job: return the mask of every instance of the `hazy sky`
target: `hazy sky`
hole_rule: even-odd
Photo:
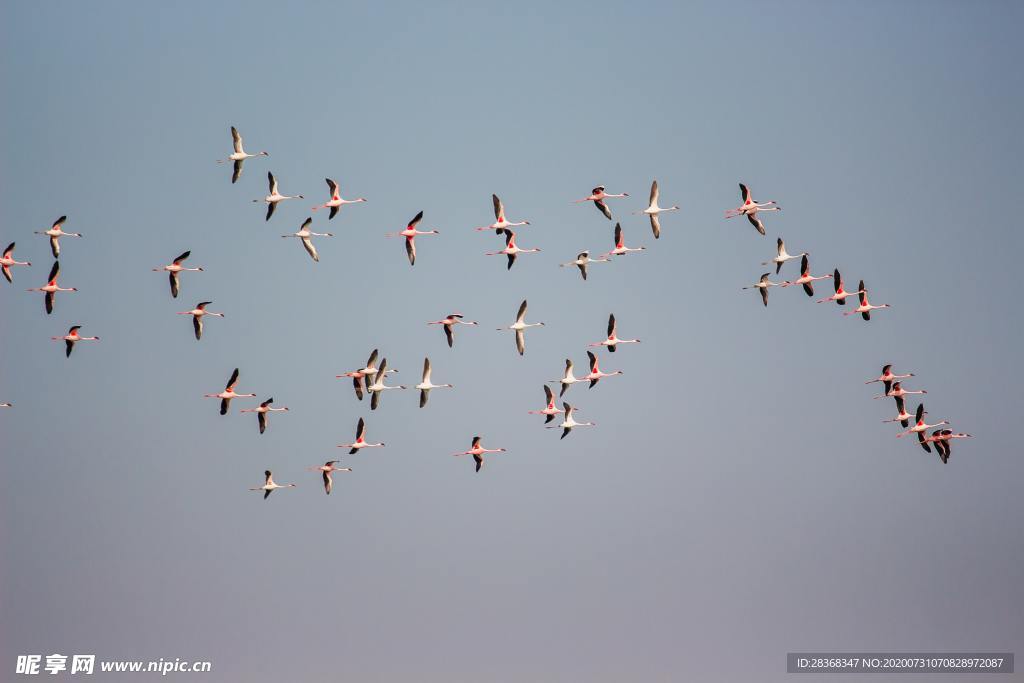
[[[786,651],[1024,651],[1020,410],[1019,215],[1022,90],[1019,37],[1024,10],[1015,2],[560,3],[236,3],[6,2],[0,26],[3,102],[0,239],[32,264],[1,285],[0,399],[16,406],[1,412],[0,670],[11,674],[17,654],[94,653],[101,659],[211,659],[214,681],[783,681]],[[874,302],[894,305],[867,324],[791,289],[772,289],[769,309],[742,287],[758,278],[780,234],[793,252],[810,251],[813,271],[867,279]],[[559,376],[566,356],[585,366],[586,343],[601,340],[609,312],[618,315],[621,335],[644,341],[602,356],[602,368],[626,373],[567,395],[596,426],[562,440],[527,411],[542,406],[542,382]],[[882,422],[895,408],[864,383],[887,361],[916,374],[931,416],[970,433],[946,467]],[[375,346],[401,371],[393,380],[415,385],[424,356],[432,357],[435,382],[455,383],[420,410],[413,392],[389,392],[375,413],[334,375],[360,366]],[[571,204],[598,183],[633,196],[610,204],[641,253],[593,267],[588,283],[557,263],[612,247],[612,225],[590,206]],[[240,389],[291,407],[260,437],[254,415],[219,416],[210,398],[240,366]],[[46,316],[38,293],[52,260],[40,231],[63,213],[84,239],[63,241],[61,285],[79,287]],[[315,218],[321,261],[315,265],[287,234],[327,198],[326,175],[370,202]],[[491,221],[490,193],[503,197],[525,247],[541,247],[506,272],[499,237],[471,230]],[[765,216],[767,238],[721,212],[739,204],[738,181],[785,209]],[[419,239],[419,262],[410,269],[400,242],[383,238],[421,210],[440,236]],[[270,158],[250,160],[236,186],[216,160],[231,152],[229,125]],[[665,216],[659,242],[640,215],[652,177],[682,211]],[[175,301],[158,267],[187,248],[205,273],[187,273]],[[452,458],[477,434],[507,450],[474,475],[471,458]],[[524,297],[542,328],[529,331],[522,359],[506,326]],[[266,170],[275,171],[286,194],[306,194],[263,222]],[[223,312],[198,344],[182,311],[204,299]],[[454,310],[480,321],[448,348],[433,321]],[[326,497],[311,466],[339,456],[353,467]],[[360,415],[387,448],[342,456]],[[102,339],[63,357],[63,345],[48,340],[76,323]],[[263,469],[299,486],[260,500]]]

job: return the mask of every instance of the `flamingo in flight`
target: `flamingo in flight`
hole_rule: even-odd
[[[333,480],[332,476],[333,472],[352,472],[352,467],[338,467],[339,460],[330,460],[319,466],[308,468],[309,470],[321,472],[322,476],[325,494],[330,495],[333,487]]]
[[[22,262],[18,261],[14,258],[13,253],[15,246],[15,241],[9,244],[0,257],[0,268],[4,277],[9,283],[13,282],[10,268],[14,266],[31,266],[31,262]]]
[[[828,279],[834,277],[830,275],[816,276],[811,275],[809,265],[809,257],[805,253],[801,258],[801,273],[800,277],[792,281],[786,281],[781,284],[782,288],[794,285],[802,285],[804,292],[810,297],[814,295],[813,284],[814,281]]]
[[[404,230],[397,232],[387,233],[387,237],[396,237],[400,236],[405,238],[405,244],[408,258],[411,266],[415,265],[416,257],[416,253],[415,238],[417,235],[440,234],[438,230],[418,231],[417,226],[423,217],[423,211],[420,211],[409,223]]]
[[[55,259],[59,257],[60,249],[59,238],[63,236],[79,238],[82,237],[82,233],[71,233],[63,231],[62,226],[67,221],[67,216],[62,216],[55,221],[50,229],[43,231],[34,231],[35,234],[45,235],[49,237],[50,245],[52,254]]]
[[[575,266],[579,268],[583,280],[587,280],[588,272],[588,264],[596,262],[608,262],[611,260],[605,257],[590,258],[588,249],[579,253],[575,260],[565,263],[560,264],[560,267],[570,267]]]
[[[470,449],[460,453],[453,454],[453,456],[472,455],[476,463],[475,471],[479,472],[483,465],[483,458],[484,454],[506,452],[506,448],[490,449],[484,448],[481,444],[481,436],[473,436],[472,443]]]
[[[607,198],[621,198],[628,197],[629,193],[613,194],[606,193],[605,186],[598,186],[592,190],[590,196],[575,201],[575,203],[593,202],[597,208],[608,220],[612,220],[612,214],[605,201]]]
[[[340,195],[340,190],[337,182],[327,177],[325,180],[329,188],[332,197],[324,204],[312,207],[313,212],[319,209],[330,208],[329,220],[333,219],[343,205],[366,202],[367,200],[361,197],[351,200],[343,199]]]
[[[856,309],[844,313],[844,316],[859,313],[865,321],[870,321],[872,310],[890,308],[890,304],[872,305],[868,299],[868,295],[863,279],[859,284],[859,305]]]
[[[923,445],[927,445],[925,439],[925,433],[928,429],[950,424],[948,420],[943,420],[934,424],[927,424],[924,418],[925,412],[923,403],[918,405],[914,418],[915,423],[903,432],[897,434],[897,438],[912,434],[917,435],[919,442]]]
[[[82,325],[75,325],[71,327],[66,335],[62,336],[50,337],[54,341],[64,341],[66,345],[66,357],[70,357],[76,343],[80,341],[99,341],[100,338],[95,336],[89,337],[80,336],[78,331]]]
[[[187,311],[176,312],[180,315],[191,315],[193,319],[194,334],[197,341],[201,340],[204,328],[203,319],[204,316],[225,317],[224,313],[218,312],[207,311],[205,307],[212,303],[211,301],[198,302],[194,309]]]
[[[606,339],[599,342],[589,344],[590,347],[605,346],[609,352],[615,352],[618,344],[641,343],[639,339],[620,339],[617,335],[617,322],[614,314],[610,314],[608,322]]]
[[[384,391],[394,389],[403,390],[407,388],[403,385],[389,386],[385,384],[387,369],[387,360],[386,358],[381,361],[380,367],[374,378],[373,383],[366,387],[371,394],[371,410],[376,410],[379,404],[381,395]]]
[[[488,226],[484,226],[475,228],[476,231],[496,230],[496,234],[501,234],[504,229],[511,227],[530,225],[530,221],[509,222],[506,218],[503,204],[496,194],[492,194],[492,200],[496,222]]]
[[[341,375],[335,375],[339,379],[347,377],[352,377],[355,392],[358,400],[363,400],[363,386],[369,387],[371,383],[369,380],[373,378],[378,372],[376,364],[376,360],[378,356],[378,349],[374,349],[371,353],[364,367],[354,371],[347,372]],[[388,369],[387,372],[398,372],[397,369]]]
[[[448,315],[444,319],[436,321],[431,321],[426,324],[431,325],[442,325],[445,333],[448,345],[452,349],[454,340],[454,325],[478,325],[479,323],[475,321],[467,321],[463,320],[463,314],[459,313],[453,313]]]
[[[524,331],[528,328],[532,327],[545,326],[544,322],[532,323],[525,323],[525,317],[527,310],[527,300],[524,299],[519,308],[515,322],[509,326],[497,328],[498,331],[513,330],[515,334],[516,347],[520,356],[524,355],[525,347],[525,340]]]
[[[205,394],[204,397],[215,398],[221,399],[220,408],[220,415],[226,415],[230,406],[231,400],[235,398],[255,398],[256,394],[252,393],[244,394],[236,393],[235,388],[239,378],[239,369],[235,368],[223,391],[216,394]]]
[[[951,440],[961,438],[971,438],[971,435],[966,433],[955,433],[948,429],[934,430],[931,436],[927,437],[922,445],[925,450],[931,452],[927,445],[929,443],[933,443],[943,464],[946,464],[951,454]]]
[[[771,282],[769,278],[771,274],[767,272],[762,274],[758,282],[756,283],[742,288],[743,290],[752,289],[758,289],[765,307],[768,305],[768,288],[775,286],[780,286],[784,283]]]
[[[545,393],[546,407],[540,410],[534,410],[528,411],[528,414],[532,414],[545,415],[545,425],[553,420],[555,415],[561,414],[564,411],[556,406],[555,398],[552,390],[545,384],[543,387]]]
[[[47,284],[41,287],[28,289],[29,292],[42,292],[45,294],[44,303],[47,314],[52,314],[55,303],[55,296],[57,292],[78,292],[77,288],[63,288],[59,286],[58,281],[60,269],[59,261],[55,261],[50,272]]]
[[[312,218],[308,216],[297,232],[280,236],[283,238],[298,237],[301,241],[303,246],[314,262],[319,262],[319,256],[315,246],[312,241],[311,237],[333,237],[333,233],[319,233],[311,231],[309,226],[312,224]]]
[[[905,390],[900,381],[895,381],[887,391],[882,395],[872,397],[875,399],[890,398],[888,397],[901,398],[909,395],[920,394],[926,394],[927,390]]]
[[[552,425],[547,427],[548,429],[557,428],[562,428],[562,434],[560,440],[565,438],[571,432],[574,427],[593,426],[597,424],[590,422],[576,422],[573,416],[576,409],[567,402],[563,403],[564,413],[564,418],[562,423],[558,425]]]
[[[616,223],[614,234],[615,248],[611,251],[603,255],[604,257],[613,256],[620,256],[625,255],[631,252],[639,252],[644,250],[647,248],[643,246],[633,248],[627,247],[624,243],[624,237],[622,228],[620,223]]]
[[[661,208],[658,206],[659,192],[658,181],[654,180],[651,187],[649,203],[647,208],[639,212],[634,213],[649,215],[649,218],[653,234],[656,239],[660,239],[660,223],[659,214],[665,212],[679,210],[680,207],[676,205],[666,208]]]
[[[172,263],[161,267],[151,269],[155,272],[168,272],[171,293],[173,298],[178,298],[180,284],[179,279],[179,273],[185,271],[200,272],[204,271],[202,267],[196,267],[192,268],[183,266],[182,263],[189,258],[191,251],[187,250],[174,259]]]
[[[278,203],[285,200],[292,199],[304,199],[303,195],[290,196],[281,194],[279,190],[278,182],[272,172],[268,172],[268,176],[269,194],[262,199],[252,199],[254,203],[264,202],[268,204],[265,221],[269,221],[275,210]]]
[[[264,499],[265,501],[274,490],[282,488],[293,488],[297,485],[293,483],[283,484],[278,484],[274,481],[270,470],[265,470],[265,483],[263,486],[251,488],[248,490],[255,491],[264,491]]]
[[[422,408],[428,403],[429,393],[432,389],[441,388],[453,388],[453,384],[444,384],[438,385],[432,384],[431,377],[432,368],[429,358],[425,357],[424,362],[421,383],[414,387],[420,390],[420,396],[419,407]]]
[[[780,211],[781,209],[774,200],[766,202],[757,202],[753,200],[751,192],[745,184],[741,183],[739,185],[743,202],[741,206],[734,209],[727,210],[724,215],[727,219],[742,215],[747,217],[749,221],[762,236],[766,234],[763,223],[757,214],[763,211]]]
[[[896,405],[898,410],[897,415],[893,418],[882,421],[885,423],[899,422],[904,427],[909,427],[909,421],[913,416],[906,411],[905,406],[905,402],[902,396],[895,396]],[[928,414],[926,410],[924,414]]]
[[[894,374],[892,371],[892,364],[885,364],[882,369],[880,376],[874,379],[866,381],[865,384],[869,384],[878,382],[882,382],[886,393],[888,393],[892,387],[893,381],[916,376],[912,373],[904,374]]]
[[[272,397],[262,402],[257,408],[241,409],[239,413],[256,413],[258,418],[259,433],[262,434],[265,432],[268,422],[268,416],[270,412],[284,412],[289,411],[288,407],[277,408],[271,407],[274,401]]]
[[[844,282],[838,269],[834,269],[833,282],[835,292],[833,295],[817,301],[816,303],[822,303],[831,301],[835,301],[839,305],[845,305],[845,299],[850,296],[862,294],[862,290],[849,292],[845,290]]]
[[[243,138],[235,127],[231,126],[231,131],[233,142],[233,153],[226,158],[217,161],[218,165],[229,161],[233,162],[232,184],[236,183],[242,173],[245,159],[262,156],[270,156],[267,152],[263,151],[253,154],[246,153],[243,146]]]
[[[589,380],[589,388],[593,388],[602,378],[624,374],[621,370],[616,370],[610,373],[606,373],[600,370],[597,356],[592,351],[586,351],[590,362],[590,372],[580,380]]]
[[[506,245],[502,250],[486,253],[487,256],[505,254],[507,257],[507,270],[510,270],[517,258],[518,254],[525,253],[539,253],[541,250],[537,248],[524,249],[517,246],[516,241],[516,233],[509,229],[504,229]]]
[[[782,266],[785,262],[809,255],[806,251],[799,254],[793,255],[788,254],[783,240],[781,237],[777,239],[777,256],[766,262],[762,262],[762,265],[770,265],[774,264],[776,267],[775,273],[779,274]]]
[[[568,388],[572,385],[579,382],[585,381],[585,378],[577,378],[574,374],[574,367],[571,359],[566,359],[565,371],[562,378],[555,380],[551,380],[550,383],[559,383],[561,386],[559,397],[563,396]]]
[[[356,438],[354,442],[349,444],[340,444],[336,447],[350,449],[349,453],[350,455],[358,453],[361,449],[366,448],[385,447],[384,442],[372,443],[365,441],[366,431],[366,425],[364,419],[360,417],[357,425],[356,434]]]

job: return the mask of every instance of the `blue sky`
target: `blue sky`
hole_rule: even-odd
[[[209,658],[216,680],[782,680],[787,650],[1015,650],[1024,636],[1019,445],[1014,433],[1020,406],[1017,196],[1020,184],[1018,3],[951,3],[509,4],[188,3],[171,5],[55,2],[5,5],[0,67],[5,96],[0,233],[31,266],[0,287],[4,329],[0,369],[0,442],[4,456],[1,667],[25,653],[93,653],[107,659]],[[781,234],[792,251],[809,251],[815,275],[839,266],[850,283],[864,277],[875,301],[894,305],[866,324],[792,290],[772,290],[769,309],[741,287],[757,279]],[[893,407],[864,384],[886,361],[916,373],[931,415],[971,434],[945,467],[881,423]],[[531,415],[568,356],[581,367],[613,311],[623,335],[644,340],[601,360],[626,374],[568,394],[598,426],[560,440]],[[428,355],[437,381],[456,384],[419,411],[413,392],[390,392],[375,413],[333,375],[358,367],[375,346],[411,385]],[[612,247],[612,226],[591,207],[571,204],[598,183],[633,196],[610,204],[641,254],[593,267],[589,282],[556,264]],[[324,177],[338,178],[344,195],[369,198],[332,221],[316,265],[284,233],[293,232],[327,192]],[[260,437],[253,415],[219,416],[211,399],[237,365],[240,387],[291,407]],[[63,243],[62,285],[79,287],[46,316],[38,293],[51,260],[41,230],[62,213],[84,238]],[[519,233],[521,246],[542,248],[506,272],[497,237],[471,229],[490,220],[490,193],[533,224]],[[328,498],[305,467],[339,456],[361,415],[387,447],[354,455]],[[785,208],[765,217],[766,238],[721,212],[738,204],[738,181]],[[400,242],[383,239],[420,210],[441,235],[419,240],[418,264],[410,269]],[[236,186],[214,161],[230,152],[230,125],[270,158],[250,161]],[[666,215],[658,243],[638,215],[653,177],[680,212]],[[165,275],[149,272],[186,249],[206,272],[186,274],[179,300],[169,299]],[[283,203],[269,224],[251,199],[264,196],[267,169],[304,201]],[[544,328],[529,331],[525,358],[517,357],[508,325],[523,297]],[[196,344],[180,311],[203,299],[225,312]],[[461,452],[475,433],[506,449],[476,475]],[[449,349],[432,321],[453,310],[480,321]],[[76,323],[103,339],[66,358],[52,337]],[[266,468],[300,486],[262,501],[252,492]]]

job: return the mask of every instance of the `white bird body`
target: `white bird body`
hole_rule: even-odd
[[[602,262],[608,263],[611,259],[604,257],[590,258],[588,249],[580,252],[575,260],[565,263],[561,263],[559,267],[570,267],[575,266],[579,268],[583,280],[587,280],[589,263]]]
[[[239,377],[239,370],[237,367],[233,372],[224,390],[224,391],[214,394],[207,394],[203,397],[218,398],[221,400],[220,415],[226,415],[230,406],[231,399],[240,398],[255,398],[257,394],[251,393],[245,394],[237,393],[235,390]]]
[[[340,189],[338,185],[334,180],[327,178],[326,181],[331,193],[331,198],[324,204],[312,207],[313,212],[319,209],[330,208],[329,220],[333,219],[343,205],[366,202],[367,200],[361,197],[350,200],[343,199],[340,195]]]
[[[768,262],[762,262],[762,265],[770,265],[774,264],[776,267],[776,274],[779,274],[782,266],[785,262],[803,257],[808,255],[807,251],[794,255],[790,255],[787,251],[784,242],[781,237],[777,239],[777,255]]]
[[[544,408],[540,410],[534,410],[528,411],[528,414],[536,414],[546,416],[545,423],[549,423],[553,420],[554,416],[563,413],[563,410],[557,407],[552,390],[545,384],[543,387],[545,394],[546,404]]]
[[[442,325],[446,336],[447,341],[449,348],[453,347],[454,339],[454,333],[455,325],[466,325],[475,326],[479,324],[477,321],[469,321],[463,320],[463,314],[459,313],[450,313],[443,319],[435,321],[429,321],[427,325]]]
[[[563,431],[560,439],[564,439],[571,431],[574,427],[597,426],[592,422],[576,422],[573,416],[576,409],[567,402],[563,403],[564,411],[564,418],[562,423],[558,425],[554,425],[547,427],[548,429],[557,428],[561,428]]]
[[[497,328],[498,331],[511,330],[515,332],[516,345],[519,355],[524,355],[525,347],[525,342],[524,331],[531,327],[537,327],[546,325],[542,322],[534,323],[525,323],[525,317],[527,310],[527,300],[524,299],[519,308],[515,322],[509,326]]]
[[[373,382],[367,387],[367,391],[371,393],[371,410],[376,410],[379,404],[381,394],[385,391],[390,390],[403,390],[407,387],[403,385],[389,386],[385,384],[387,369],[387,360],[386,358],[381,361],[380,369],[375,373]]]
[[[52,255],[55,259],[59,257],[60,253],[60,249],[59,238],[63,236],[78,238],[82,237],[82,233],[63,231],[62,226],[67,219],[67,216],[62,216],[55,221],[50,229],[43,231],[35,231],[35,234],[41,234],[49,237]]]
[[[15,242],[11,242],[0,256],[0,270],[5,278],[9,283],[13,282],[10,268],[16,266],[31,266],[31,263],[26,261],[24,262],[18,261],[14,258],[13,253],[15,246]]]
[[[275,408],[271,406],[275,400],[272,397],[267,399],[255,408],[243,409],[238,412],[243,413],[256,413],[258,418],[259,433],[263,434],[267,426],[268,414],[272,412],[285,412],[290,411],[288,407]]]
[[[786,281],[781,284],[783,288],[796,285],[801,285],[807,296],[813,296],[814,292],[812,283],[818,280],[831,279],[833,275],[814,276],[810,273],[809,262],[809,256],[806,254],[801,254],[801,273],[800,277],[792,281]]]
[[[333,237],[333,233],[318,233],[311,230],[312,218],[308,217],[297,232],[280,236],[283,238],[288,238],[295,237],[300,239],[306,251],[315,262],[319,261],[318,253],[315,246],[312,241],[311,237]]]
[[[607,219],[612,220],[612,215],[610,210],[604,200],[610,198],[621,198],[628,197],[629,193],[614,194],[610,194],[606,192],[605,186],[596,186],[591,192],[589,196],[575,201],[575,203],[593,202],[596,207]]]
[[[270,156],[267,152],[263,151],[252,154],[245,153],[242,137],[233,125],[231,131],[233,142],[233,152],[225,159],[218,160],[217,163],[233,162],[233,168],[232,183],[234,184],[239,178],[242,173],[244,161],[249,158],[261,156]]]
[[[180,315],[189,315],[193,317],[194,334],[197,341],[201,339],[204,328],[203,317],[208,316],[218,317],[222,318],[226,316],[221,312],[214,312],[206,310],[206,306],[212,303],[211,301],[205,301],[197,304],[192,310],[176,312]]]
[[[867,291],[863,279],[859,284],[859,304],[857,308],[851,311],[845,312],[844,315],[860,314],[864,320],[869,321],[872,310],[890,308],[890,304],[873,305],[869,303]]]
[[[70,357],[75,344],[80,341],[99,341],[100,337],[94,336],[86,337],[79,334],[80,325],[75,325],[71,327],[66,335],[51,337],[52,341],[64,341],[66,345],[66,357]]]
[[[494,252],[488,252],[485,254],[489,256],[505,254],[508,260],[507,266],[507,270],[511,269],[519,254],[526,253],[538,253],[542,250],[538,248],[523,249],[516,244],[516,233],[508,229],[503,230],[505,236],[506,246],[501,250]]]
[[[431,378],[432,370],[429,358],[425,358],[423,368],[421,383],[414,387],[420,391],[420,408],[424,407],[428,400],[430,390],[438,388],[453,388],[453,384],[442,384],[438,385],[432,383]]]
[[[57,292],[76,292],[78,288],[63,288],[59,286],[58,281],[60,270],[60,266],[59,261],[55,261],[51,269],[47,283],[41,287],[35,288],[30,288],[26,291],[33,292],[33,291],[45,293],[44,304],[47,314],[52,314],[55,302],[55,296]]]
[[[758,282],[742,288],[743,290],[750,289],[755,289],[759,290],[764,306],[768,306],[768,288],[775,286],[780,286],[784,283],[771,282],[769,278],[770,274],[766,272],[762,274]]]
[[[607,337],[603,340],[599,342],[589,344],[590,347],[604,346],[611,352],[615,352],[618,344],[641,343],[639,339],[622,339],[617,336],[617,322],[614,314],[610,314],[607,327]]]
[[[590,382],[589,387],[591,388],[599,382],[603,378],[624,374],[620,369],[609,373],[602,372],[599,367],[599,361],[596,355],[592,351],[587,352],[590,362],[590,372],[580,379]]]
[[[744,202],[741,206],[734,209],[726,210],[725,215],[726,219],[738,216],[746,216],[751,224],[755,227],[762,236],[766,234],[763,223],[757,215],[761,211],[780,211],[781,209],[774,200],[766,202],[757,202],[753,200],[752,195],[747,186],[740,182],[741,196]]]
[[[567,389],[572,385],[579,382],[585,381],[584,378],[577,378],[574,374],[574,367],[571,359],[566,359],[566,364],[564,373],[562,378],[555,380],[551,380],[550,383],[557,383],[561,385],[560,396],[564,395]]]
[[[291,196],[280,193],[278,182],[272,172],[268,172],[268,178],[269,194],[262,199],[252,199],[254,203],[264,202],[268,205],[265,220],[268,221],[275,211],[277,204],[283,201],[291,199],[303,199],[304,195],[297,195]]]
[[[499,235],[505,228],[530,225],[529,221],[510,222],[506,218],[503,204],[496,194],[492,194],[492,199],[495,217],[495,222],[490,225],[474,228],[477,231],[495,230]]]
[[[332,474],[335,472],[352,472],[352,467],[338,467],[337,464],[341,461],[335,460],[326,461],[324,465],[307,468],[310,470],[322,473],[323,482],[326,494],[329,495],[333,488],[333,481]]]
[[[656,239],[660,238],[660,223],[659,216],[661,213],[679,210],[681,208],[676,205],[666,208],[662,208],[658,206],[659,196],[659,189],[657,180],[653,180],[651,189],[649,203],[648,207],[638,213],[649,216],[653,235]]]
[[[278,484],[274,481],[270,470],[265,470],[265,483],[263,486],[251,488],[248,490],[255,491],[264,491],[264,500],[275,490],[282,488],[292,488],[297,486],[293,483],[283,484]]]
[[[621,256],[633,252],[645,251],[646,247],[642,246],[634,248],[627,247],[624,242],[624,235],[620,223],[617,223],[615,228],[614,235],[615,245],[614,249],[603,255],[603,257],[614,256]]]
[[[365,441],[366,431],[366,425],[364,419],[360,418],[357,425],[356,435],[356,439],[353,443],[347,444],[340,444],[336,447],[350,449],[349,454],[355,454],[363,448],[368,448],[385,447],[384,442],[372,443]]]
[[[483,465],[483,458],[484,454],[506,452],[506,448],[490,449],[484,448],[481,444],[481,436],[474,436],[472,440],[472,445],[469,449],[460,453],[454,453],[452,456],[473,455],[476,465],[476,472],[479,472]]]
[[[165,272],[169,273],[169,279],[172,297],[177,298],[180,286],[179,274],[186,271],[199,272],[203,271],[203,267],[187,267],[183,265],[184,261],[188,259],[190,255],[190,250],[187,250],[174,259],[172,263],[158,268],[152,268],[153,272]]]

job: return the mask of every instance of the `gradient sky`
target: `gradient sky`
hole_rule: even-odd
[[[16,404],[1,414],[0,668],[12,673],[17,654],[94,653],[101,659],[211,659],[214,681],[784,681],[786,651],[1024,651],[1020,404],[1019,222],[1022,5],[1010,2],[559,3],[237,3],[6,2],[0,27],[3,103],[0,238],[33,264],[1,284],[0,400]],[[758,278],[779,234],[793,251],[810,251],[813,271],[867,279],[874,302],[894,305],[866,324],[795,290],[772,290],[769,309],[742,287]],[[597,426],[561,440],[536,417],[543,381],[559,376],[566,356],[584,366],[586,343],[602,339],[608,312],[643,343],[603,356],[603,366],[626,374],[567,394]],[[886,362],[916,373],[931,415],[971,434],[945,466],[880,422],[895,410],[864,383]],[[376,346],[410,385],[429,354],[436,382],[455,383],[419,411],[413,392],[389,392],[375,413],[333,375],[359,366]],[[612,225],[589,206],[570,203],[599,183],[634,196],[610,204],[641,254],[593,267],[588,283],[557,263],[612,247]],[[326,175],[369,203],[343,209],[313,264],[295,241],[282,241],[327,196]],[[210,398],[238,365],[240,388],[291,407],[260,437],[253,415],[219,416]],[[62,285],[79,287],[46,316],[38,293],[51,261],[42,230],[61,214],[86,238],[63,241]],[[529,218],[519,244],[543,248],[506,272],[496,236],[471,230],[491,220],[490,193],[503,197],[511,219]],[[340,456],[360,415],[387,447],[350,457],[329,498],[306,467]],[[738,204],[738,181],[786,209],[766,216],[767,238],[721,212]],[[400,242],[383,239],[420,210],[441,236],[419,240],[419,262],[410,269]],[[230,152],[229,125],[270,158],[249,161],[238,185],[214,161]],[[663,205],[679,204],[656,243],[639,215],[652,178],[660,180]],[[184,276],[180,299],[169,298],[165,275],[149,272],[187,248],[206,272]],[[266,170],[307,200],[282,204],[269,224],[263,221]],[[451,458],[476,434],[507,450],[474,475],[471,460]],[[211,320],[200,344],[179,312],[206,298],[228,317]],[[521,359],[505,326],[524,297],[536,321]],[[455,309],[483,324],[460,329],[454,350],[426,323]],[[63,345],[49,341],[75,323],[103,339],[63,358]],[[266,467],[300,487],[259,500]]]

